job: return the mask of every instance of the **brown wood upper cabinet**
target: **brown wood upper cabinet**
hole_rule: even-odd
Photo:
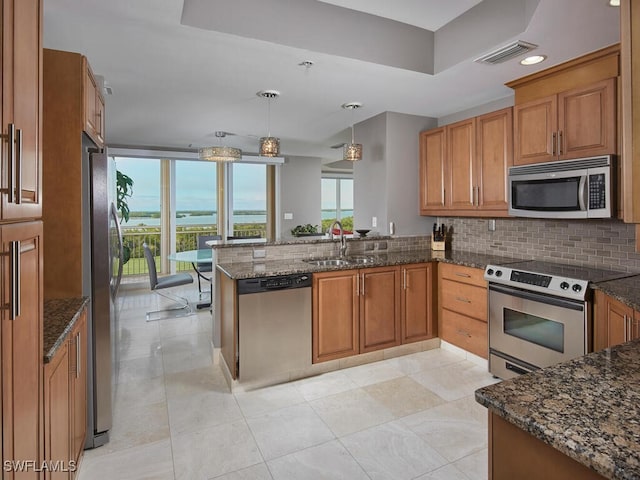
[[[512,107],[420,133],[420,210],[422,215],[507,216],[507,196],[506,177],[508,167],[512,165],[513,137]]]
[[[94,75],[85,57],[82,58],[83,70],[83,87],[84,93],[83,97],[84,127],[85,132],[90,136],[99,147],[104,147],[104,100]]]
[[[640,338],[640,312],[637,311],[601,291],[597,290],[595,293],[594,308],[595,313],[594,326],[594,351],[596,351],[639,338]]]
[[[42,5],[41,0],[1,0],[2,41],[2,85],[0,89],[2,142],[0,173],[2,178],[1,193],[1,220],[41,217],[42,207],[41,117],[42,103],[41,77],[42,71]]]
[[[616,79],[610,78],[585,87],[577,88],[514,106],[515,152],[514,164],[519,165],[569,159],[616,153]]]

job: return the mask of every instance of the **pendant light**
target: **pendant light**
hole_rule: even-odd
[[[223,131],[216,131],[215,135],[219,140],[219,145],[217,146],[204,147],[199,149],[199,157],[201,160],[218,162],[233,162],[241,158],[242,153],[240,149],[232,147],[221,146],[221,138],[225,137],[227,133]]]
[[[342,105],[342,109],[348,109],[352,111],[351,138],[351,143],[344,145],[343,156],[343,160],[352,161],[358,161],[362,159],[362,144],[355,143],[354,138],[353,113],[355,110],[362,107],[362,104],[358,102],[350,102]]]
[[[270,104],[272,99],[276,98],[281,94],[275,90],[264,90],[257,92],[257,96],[267,99],[268,103],[267,112],[267,129],[268,133],[266,137],[260,137],[260,144],[259,155],[266,157],[275,157],[279,155],[280,142],[279,138],[270,136]]]

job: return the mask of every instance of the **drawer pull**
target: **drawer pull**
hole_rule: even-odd
[[[456,300],[465,303],[471,303],[471,300],[470,300],[466,298],[455,296]]]
[[[461,277],[467,278],[471,278],[471,275],[464,273],[459,272],[455,272],[455,275]]]

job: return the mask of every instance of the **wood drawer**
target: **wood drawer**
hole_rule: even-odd
[[[441,263],[438,265],[440,276],[440,278],[452,280],[454,281],[486,288],[488,283],[484,279],[484,270],[482,269],[474,268],[451,264]]]
[[[444,279],[440,282],[441,296],[441,308],[453,311],[466,315],[485,322],[487,321],[487,288],[464,284],[450,280]]]
[[[487,323],[446,309],[442,309],[441,339],[446,341],[474,354],[486,359],[488,358],[488,327]]]

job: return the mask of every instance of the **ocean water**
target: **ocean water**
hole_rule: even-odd
[[[217,214],[209,215],[194,216],[188,215],[176,219],[176,224],[179,226],[202,225],[215,225],[217,222]],[[149,217],[130,217],[129,221],[122,224],[123,228],[132,228],[142,226],[160,226],[161,218]],[[234,215],[235,223],[240,224],[266,223],[266,213],[263,214]],[[330,211],[322,211],[322,219],[328,219],[333,218],[333,213]],[[353,210],[342,210],[342,217],[353,216]]]

